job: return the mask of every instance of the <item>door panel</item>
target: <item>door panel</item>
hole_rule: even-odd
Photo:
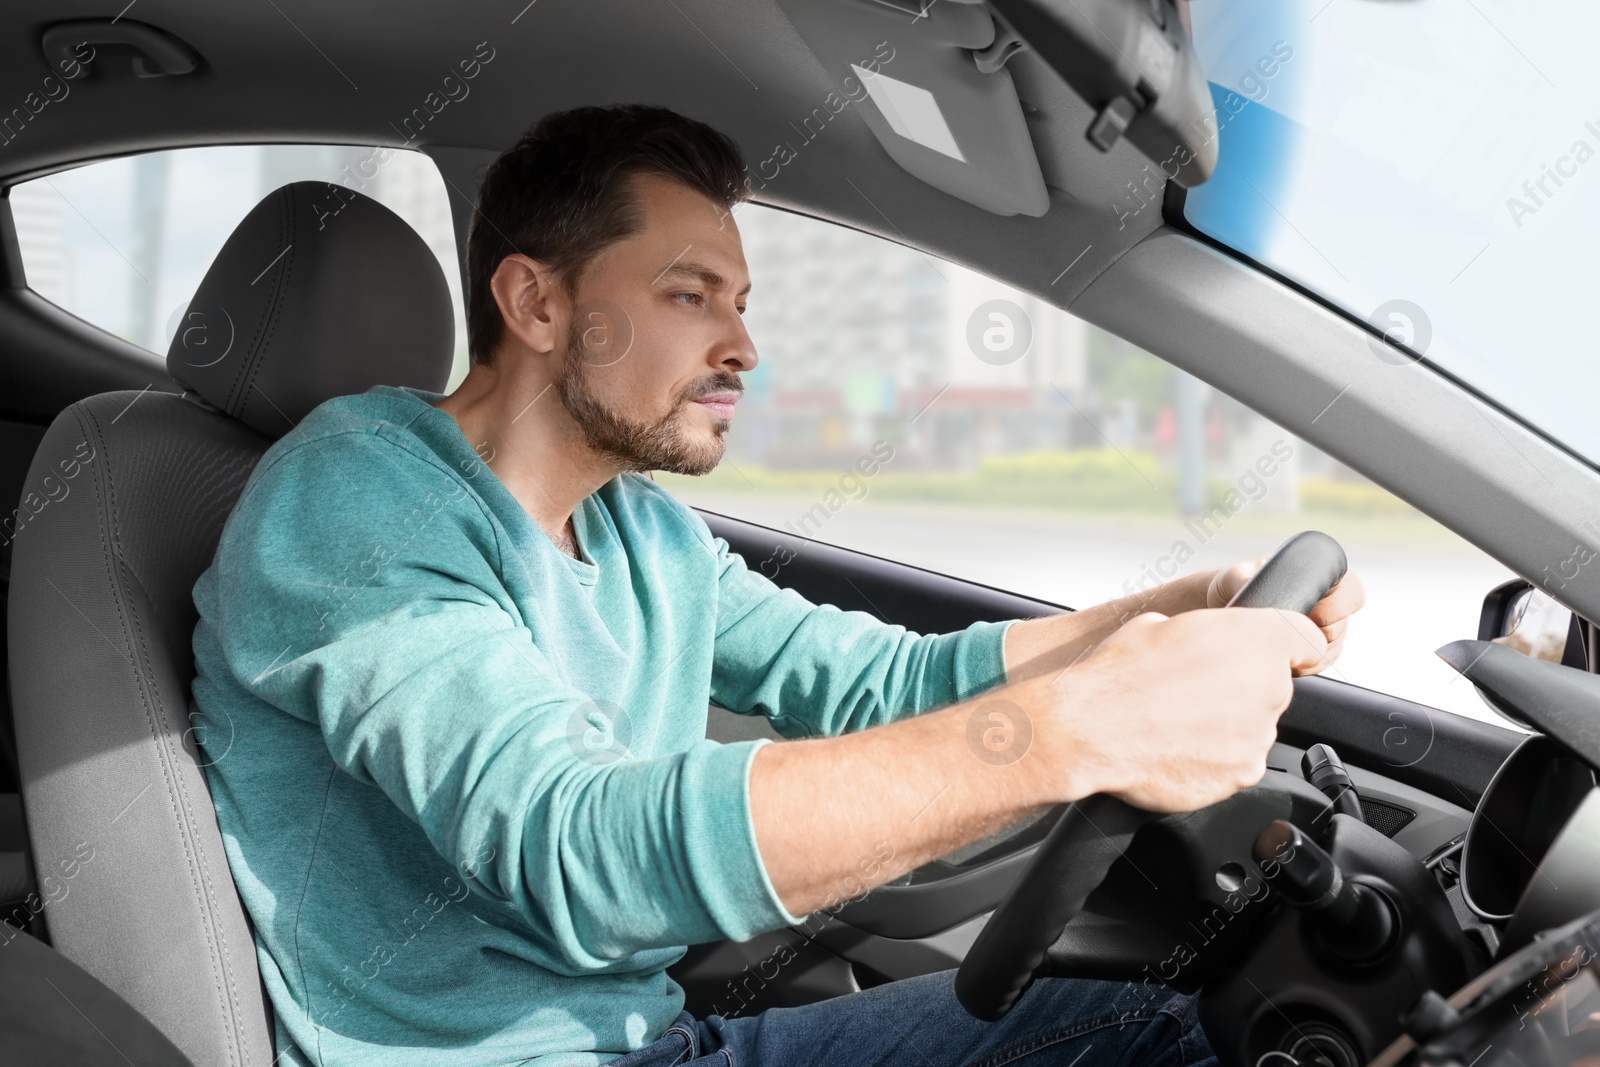
[[[1525,735],[1518,731],[1444,712],[1395,697],[1322,677],[1296,679],[1294,699],[1278,725],[1280,741],[1304,747],[1317,742],[1332,744],[1346,762],[1468,808],[1476,806],[1495,771]]]
[[[959,630],[976,621],[1000,621],[1057,614],[1072,609],[870,555],[836,547],[697,508],[713,534],[726,540],[732,550],[743,556],[747,566],[816,603],[831,604],[843,610],[861,610],[924,634]]]

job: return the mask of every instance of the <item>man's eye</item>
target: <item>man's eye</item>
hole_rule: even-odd
[[[703,296],[696,292],[680,292],[674,294],[674,297],[679,299],[688,298],[688,302],[694,306],[701,306],[704,302]]]
[[[743,316],[746,312],[746,306],[736,306],[737,313]]]

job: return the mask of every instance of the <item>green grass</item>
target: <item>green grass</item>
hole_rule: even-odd
[[[725,462],[709,475],[695,478],[657,473],[659,482],[689,503],[720,504],[737,514],[737,499],[756,497],[783,500],[798,515],[833,489],[850,501],[849,507],[908,509],[936,513],[985,511],[1060,518],[1089,525],[1141,526],[1170,524],[1178,515],[1176,477],[1148,453],[1130,453],[1127,458],[1110,449],[1038,452],[991,458],[969,472],[895,470],[891,464],[869,478],[841,470],[786,471]],[[1299,510],[1286,514],[1250,501],[1226,523],[1229,532],[1241,535],[1286,536],[1303,528],[1318,528],[1353,543],[1468,549],[1467,543],[1382,488],[1368,482],[1315,478],[1299,479]],[[1207,500],[1219,502],[1234,484],[1208,479]],[[1266,479],[1273,494],[1282,494],[1281,476]]]
[[[853,497],[866,490],[876,501],[1035,509],[1078,514],[1089,513],[1172,515],[1177,514],[1177,477],[1147,453],[1120,454],[1112,450],[1038,451],[987,459],[971,471],[907,471],[886,467],[870,478],[849,470],[786,471],[726,462],[709,475],[693,479],[663,474],[657,476],[663,484],[689,492],[746,493],[820,497],[832,489]],[[1402,518],[1419,517],[1412,507],[1372,483],[1303,477],[1299,482],[1301,513]],[[1207,485],[1208,500],[1221,501],[1234,484],[1212,478]],[[1266,480],[1272,492],[1283,492],[1277,478]]]

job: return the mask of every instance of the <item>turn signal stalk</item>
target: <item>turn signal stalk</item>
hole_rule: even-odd
[[[1252,851],[1264,877],[1289,904],[1307,913],[1323,950],[1347,963],[1370,963],[1382,957],[1394,943],[1398,920],[1393,904],[1384,894],[1368,886],[1347,880],[1332,857],[1294,825],[1284,820],[1274,820],[1258,835]]]

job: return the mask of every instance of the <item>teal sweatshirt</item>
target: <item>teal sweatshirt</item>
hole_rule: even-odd
[[[683,1006],[682,990],[663,972],[693,943],[750,937],[802,920],[785,910],[760,859],[752,826],[747,773],[761,741],[718,744],[705,738],[708,702],[741,714],[766,715],[783,737],[839,735],[947,704],[1004,681],[1003,622],[923,637],[861,613],[814,605],[753,571],[689,509],[641,474],[616,477],[574,511],[581,561],[556,550],[429,393],[382,387],[322,404],[265,454],[227,522],[215,559],[195,586],[198,739],[235,882],[250,917],[284,1065],[593,1065],[659,1038]]]

